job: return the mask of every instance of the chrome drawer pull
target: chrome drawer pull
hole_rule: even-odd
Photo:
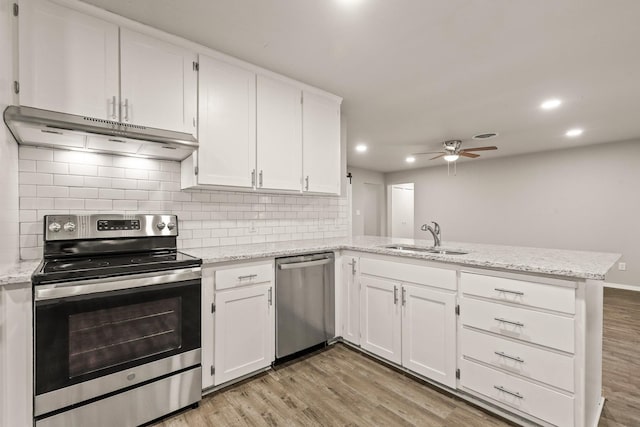
[[[500,391],[508,394],[520,399],[522,399],[525,397],[520,394],[519,393],[510,391],[501,386],[498,386],[494,385],[494,388]]]
[[[500,318],[493,318],[497,321],[503,323],[505,323],[520,327],[524,327],[524,324],[519,322],[513,321],[508,320]]]
[[[250,275],[238,276],[238,280],[241,281],[245,279],[249,279],[249,280],[257,277],[257,274],[252,274]]]
[[[502,357],[513,360],[520,363],[524,363],[524,360],[516,356],[511,356],[506,354],[502,352],[496,351],[495,354]]]
[[[508,293],[520,296],[524,296],[524,293],[519,291],[514,291],[506,289],[498,288],[494,288],[495,291],[503,293]]]

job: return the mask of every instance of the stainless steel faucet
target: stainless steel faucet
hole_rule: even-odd
[[[432,224],[434,224],[434,227],[432,227],[427,224],[423,224],[421,227],[421,231],[428,231],[432,234],[434,241],[434,247],[439,247],[441,244],[441,231],[440,227],[438,223],[432,220]]]

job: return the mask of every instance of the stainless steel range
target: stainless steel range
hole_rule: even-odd
[[[201,260],[176,251],[177,219],[175,215],[52,215],[44,218],[44,259],[32,277],[34,300],[34,413],[36,426],[137,426],[198,402],[201,397],[201,305]]]

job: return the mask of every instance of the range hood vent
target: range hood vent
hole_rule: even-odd
[[[198,142],[191,134],[145,127],[137,125],[50,111],[22,106],[8,106],[4,112],[4,121],[16,140],[19,144],[122,155],[127,156],[175,160],[183,160],[198,148]]]

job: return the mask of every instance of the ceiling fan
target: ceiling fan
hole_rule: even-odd
[[[497,150],[497,146],[488,146],[465,149],[461,149],[462,140],[449,140],[443,142],[443,150],[441,151],[418,153],[411,155],[413,156],[432,154],[438,154],[438,155],[428,160],[433,160],[442,157],[448,162],[455,162],[460,156],[470,158],[476,158],[481,155],[473,153],[475,151],[482,151]]]

